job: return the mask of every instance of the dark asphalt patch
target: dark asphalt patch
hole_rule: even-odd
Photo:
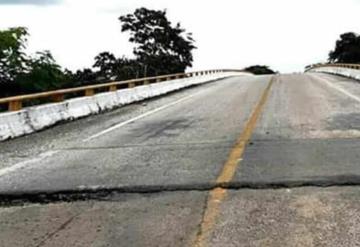
[[[327,130],[342,130],[346,131],[353,130],[360,130],[360,114],[358,113],[348,113],[346,114],[338,114],[331,118],[327,120]]]
[[[259,140],[255,141],[253,145],[247,146],[245,153],[235,176],[233,182],[243,183],[266,184],[287,184],[291,182],[310,183],[314,181],[322,181],[333,184],[344,184],[348,180],[352,183],[357,180],[360,175],[360,139],[317,139],[307,140],[303,139],[299,140],[294,140],[269,140],[263,141]]]
[[[0,206],[4,207],[22,205],[32,203],[47,204],[49,203],[82,201],[93,200],[111,200],[112,196],[124,194],[150,194],[166,192],[172,192],[179,191],[177,192],[194,191],[207,191],[216,187],[215,181],[214,183],[185,185],[153,185],[135,186],[107,188],[70,190],[62,191],[38,191],[9,193],[9,194],[4,193],[0,194]]]
[[[114,197],[118,198],[122,195],[137,194],[149,195],[167,192],[183,192],[198,191],[200,192],[213,190],[217,188],[221,188],[229,190],[240,190],[244,189],[261,190],[275,190],[289,188],[316,187],[320,188],[333,187],[337,187],[360,186],[360,176],[349,175],[347,176],[336,176],[324,178],[320,177],[314,177],[313,180],[285,180],[276,182],[272,181],[252,182],[240,182],[234,181],[227,183],[218,184],[214,183],[181,185],[145,186],[92,189],[88,189],[61,191],[47,191],[19,192],[12,194],[0,194],[0,207],[20,206],[28,204],[44,204],[65,202],[88,201],[111,201]]]

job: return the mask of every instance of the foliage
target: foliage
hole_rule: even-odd
[[[108,52],[103,52],[101,53],[95,57],[95,63],[92,67],[97,68],[101,71],[98,72],[100,76],[106,79],[111,79],[115,73],[115,72],[117,65],[117,61],[116,57],[112,54]]]
[[[120,58],[116,58],[112,53],[107,52],[103,52],[95,57],[95,64],[92,66],[98,70],[97,73],[98,78],[105,80],[124,80],[132,78],[136,78],[139,77],[139,72],[141,69],[139,65],[138,61],[132,59],[128,59],[124,57]]]
[[[37,52],[35,56],[33,57],[28,56],[24,51],[26,47],[26,43],[28,34],[27,29],[22,27],[15,28],[11,28],[0,32],[0,96],[2,97],[17,94],[45,91],[60,88],[71,78],[67,75],[55,61],[53,57],[49,51]]]
[[[6,30],[0,31],[0,83],[6,83],[13,81],[16,76],[27,68],[27,58],[23,50],[25,49],[28,34],[27,29],[23,27],[18,27],[16,28],[11,28]]]
[[[69,78],[71,78],[70,82],[68,83],[67,87],[75,87],[85,85],[92,84],[97,81],[97,74],[93,72],[91,68],[83,68],[85,69],[80,69],[73,73],[70,71],[66,70],[66,74],[67,74]]]
[[[340,35],[340,39],[336,41],[336,45],[334,50],[329,53],[329,61],[333,63],[360,63],[360,36],[354,33],[350,32],[348,32]]]
[[[134,13],[119,17],[123,32],[130,32],[130,41],[136,44],[134,51],[135,59],[130,59],[123,57],[118,58],[110,52],[101,52],[95,58],[93,68],[86,68],[73,72],[67,69],[63,70],[57,63],[49,51],[36,52],[35,56],[30,56],[25,53],[28,31],[23,27],[12,28],[0,31],[0,97],[52,90],[64,87],[74,87],[112,80],[122,80],[171,73],[184,72],[186,68],[192,65],[193,58],[192,51],[195,47],[191,34],[186,32],[179,24],[173,26],[166,16],[166,11],[158,11],[139,8]]]
[[[273,74],[277,73],[271,69],[267,66],[263,65],[253,65],[255,66],[251,66],[244,69],[246,71],[252,73],[256,75]]]
[[[69,79],[61,69],[61,68],[55,61],[53,57],[49,51],[45,51],[41,52],[37,52],[36,57],[30,59],[28,63],[29,65],[29,72],[25,72],[21,73],[16,77],[15,81],[20,85],[21,89],[25,92],[34,92],[51,90],[61,88],[66,82]]]
[[[130,14],[118,17],[122,24],[122,32],[130,32],[130,37],[129,41],[137,45],[134,49],[134,53],[140,65],[145,76],[150,75],[155,75],[182,72],[184,72],[187,67],[191,67],[193,59],[192,50],[196,48],[191,33],[186,33],[179,23],[173,27],[171,23],[166,16],[166,11],[161,11],[151,10],[144,8],[139,8],[132,14]]]

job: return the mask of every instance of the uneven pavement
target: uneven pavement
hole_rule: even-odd
[[[28,136],[0,143],[0,246],[358,246],[360,242],[357,230],[360,226],[359,186],[360,182],[359,150],[360,144],[360,84],[356,81],[324,74],[308,73],[270,76],[248,76],[228,78],[149,101],[131,105],[114,111],[68,123]]]

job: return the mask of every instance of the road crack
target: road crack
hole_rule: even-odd
[[[249,189],[254,190],[268,190],[291,189],[306,187],[316,187],[320,188],[354,186],[360,186],[360,176],[338,176],[327,179],[322,178],[306,181],[300,180],[268,182],[232,182],[219,184],[215,183],[172,185],[150,185],[119,187],[113,187],[93,189],[83,189],[59,191],[15,192],[17,193],[0,193],[0,207],[20,206],[30,204],[44,204],[59,203],[63,202],[67,203],[79,201],[110,201],[114,196],[122,194],[152,194],[169,192],[190,192],[192,191],[209,192],[216,189],[237,190]]]
[[[36,245],[36,247],[40,247],[44,245],[47,241],[51,239],[59,232],[65,229],[74,219],[80,215],[80,213],[71,217],[57,228],[56,230],[50,233],[45,235],[45,239],[43,239],[40,243]]]

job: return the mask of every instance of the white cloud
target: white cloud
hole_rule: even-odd
[[[62,65],[73,69],[92,65],[93,57],[101,51],[108,50],[118,55],[132,55],[132,45],[127,41],[128,37],[120,32],[120,24],[117,18],[122,14],[132,12],[135,8],[144,6],[156,9],[167,9],[169,17],[174,23],[180,21],[183,27],[194,34],[198,48],[195,52],[194,69],[217,68],[241,68],[248,65],[257,64],[267,64],[277,70],[286,72],[302,70],[304,66],[310,63],[326,60],[328,52],[333,48],[335,41],[341,33],[349,31],[359,32],[359,19],[360,3],[355,0],[292,0],[229,0],[217,1],[213,0],[203,1],[177,0],[168,1],[162,0],[65,0],[62,4],[49,6],[45,9],[32,6],[23,5],[9,6],[5,5],[0,7],[0,13],[1,19],[0,28],[5,28],[11,26],[28,26],[31,34],[29,45],[29,51],[48,49],[52,51],[55,57]]]

